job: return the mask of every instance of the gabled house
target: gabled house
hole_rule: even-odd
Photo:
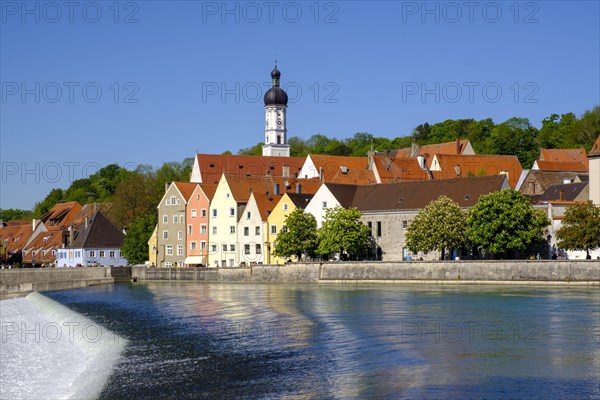
[[[269,233],[267,227],[267,219],[281,197],[281,194],[269,193],[257,191],[252,191],[247,203],[239,217],[238,228],[238,233],[239,257],[241,266],[265,264],[265,248],[268,243]]]
[[[0,263],[14,264],[22,262],[22,250],[30,240],[32,238],[33,234],[40,225],[43,226],[39,221],[34,219],[35,220],[18,220],[8,221],[0,223],[0,244],[3,250],[0,256]]]
[[[563,184],[578,183],[590,181],[588,173],[579,172],[558,171],[523,170],[515,189],[520,191],[525,195],[533,197],[541,195],[552,186]]]
[[[185,262],[186,254],[186,208],[189,200],[197,185],[196,183],[178,182],[172,182],[166,189],[165,193],[158,206],[157,243],[157,258],[156,262],[158,267],[183,267]]]
[[[85,217],[83,225],[76,233],[74,240],[68,245],[57,250],[56,257],[56,267],[97,266],[127,266],[127,260],[120,253],[124,240],[125,236],[102,212],[98,211],[90,217]]]
[[[600,205],[600,134],[594,144],[592,148],[588,154],[589,164],[589,178],[590,183],[589,190],[589,200],[598,205]]]
[[[506,155],[455,155],[435,154],[427,161],[429,170],[432,171],[434,179],[452,179],[473,176],[483,176],[506,175],[511,188],[515,188],[522,171],[521,164],[516,156]]]
[[[368,157],[337,156],[310,154],[306,158],[299,175],[300,179],[317,179],[324,182],[347,184],[373,184],[377,183],[374,173],[370,166]]]
[[[586,172],[589,170],[588,159],[587,160],[585,149],[581,148],[577,149],[541,149],[539,159],[535,161],[532,170],[553,171],[569,171]]]
[[[198,184],[194,190],[189,200],[186,211],[186,229],[187,255],[185,259],[185,264],[189,266],[205,266],[209,265],[208,251],[209,247],[209,217],[210,203],[216,190],[216,185],[206,184]]]
[[[268,234],[268,249],[266,262],[269,264],[282,264],[289,260],[287,260],[273,255],[279,233],[284,229],[286,217],[297,208],[306,209],[314,194],[301,193],[301,189],[300,188],[295,192],[291,192],[285,193],[277,203],[267,218]],[[294,257],[291,261],[298,261]]]
[[[246,176],[259,177],[290,178],[298,178],[298,175],[305,161],[304,157],[255,156],[238,155],[196,154],[193,167],[190,181],[194,183],[205,183],[218,184],[222,174],[235,175],[242,177]]]

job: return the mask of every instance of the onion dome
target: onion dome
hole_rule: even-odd
[[[288,100],[287,94],[284,90],[280,88],[280,78],[281,74],[276,65],[275,66],[271,73],[272,81],[272,88],[267,91],[264,96],[264,102],[265,106],[276,105],[283,105],[287,106]]]

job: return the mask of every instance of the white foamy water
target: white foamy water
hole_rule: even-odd
[[[54,301],[38,293],[32,293],[26,297],[0,301],[0,399],[97,399],[126,346],[126,340],[89,319]]]

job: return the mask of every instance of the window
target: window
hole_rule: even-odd
[[[249,227],[244,227],[244,236],[249,236]]]
[[[247,220],[251,219],[251,212],[248,211],[246,214],[246,218]]]
[[[372,223],[370,220],[367,224],[369,231],[369,235],[372,236]]]
[[[202,209],[201,212],[201,217],[204,218],[207,216],[207,211],[206,209]]]
[[[212,217],[215,218],[217,217],[217,209],[212,209]]]
[[[213,226],[212,229],[212,234],[215,235],[217,234],[217,226]]]
[[[175,196],[171,196],[170,200],[170,204],[173,205],[177,204],[176,203],[176,198]]]
[[[222,250],[223,252],[227,252],[227,244],[222,244]]]
[[[181,204],[180,199],[177,199],[176,202],[177,205],[180,205]]]
[[[183,240],[183,231],[178,231],[178,240]]]
[[[165,267],[167,268],[171,268],[172,266],[172,262],[165,262]]]
[[[182,245],[178,245],[177,248],[177,254],[178,256],[182,256],[184,252],[184,246]]]
[[[229,266],[232,267],[234,266],[234,259],[229,259]]]
[[[109,253],[109,257],[111,258],[115,258],[116,253],[114,252],[116,251],[110,251]]]
[[[212,244],[211,247],[211,252],[216,253],[217,251],[217,246],[216,244]]]
[[[381,221],[377,221],[377,237],[381,237],[382,235],[382,225]]]
[[[200,244],[200,248],[202,251],[206,250],[206,243],[205,241],[201,241]]]
[[[168,224],[168,215],[163,215],[163,222],[164,224]]]
[[[256,244],[255,247],[256,254],[261,254],[261,246],[260,244]]]
[[[56,256],[56,251],[54,250],[52,250],[52,256]]]
[[[260,226],[256,226],[255,229],[255,235],[260,235]]]
[[[221,265],[222,267],[226,267],[226,260],[221,260]]]
[[[173,255],[173,246],[171,245],[167,245],[166,248],[166,255],[171,256]]]
[[[402,220],[402,229],[407,229],[408,225],[408,221],[406,220]]]
[[[271,234],[276,234],[277,232],[277,226],[275,225],[271,225]]]
[[[245,244],[244,247],[244,254],[249,255],[250,253],[250,246],[249,244]]]
[[[235,246],[236,245],[232,244],[230,246],[230,251],[234,252],[235,250]]]
[[[101,250],[100,252],[99,250],[99,257],[103,258],[104,256],[105,258],[105,251]]]
[[[75,254],[76,257],[79,258],[81,257],[81,251],[76,251]]]
[[[230,196],[230,194],[228,193],[226,193],[226,198],[229,198]]]
[[[235,208],[230,208],[230,215],[229,213],[230,217],[236,216],[235,215]]]
[[[203,224],[199,227],[201,228],[200,231],[201,229],[201,234],[206,234],[207,232],[207,226],[204,224]]]
[[[192,218],[196,218],[197,216],[197,211],[196,209],[192,209],[191,212],[191,216]]]
[[[200,194],[197,194],[197,200],[201,199],[200,198]]]
[[[327,203],[328,202],[324,201],[322,203],[322,209],[326,209],[327,207]]]
[[[283,209],[284,211],[288,211],[288,204],[286,203],[283,204]]]
[[[168,239],[168,231],[164,230],[163,233],[163,239]]]
[[[191,241],[190,244],[190,251],[195,251],[196,249],[196,243],[195,241]]]
[[[230,234],[235,234],[235,226],[230,226]]]
[[[179,222],[178,219],[178,215],[173,215],[173,223],[176,224]]]
[[[190,223],[188,226],[188,235],[191,235],[192,233],[192,226]]]
[[[171,204],[170,199],[166,199],[165,202],[166,206],[170,206]]]

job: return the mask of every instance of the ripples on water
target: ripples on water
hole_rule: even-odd
[[[397,286],[380,285],[360,286],[338,286],[177,283],[148,283],[110,286],[45,293],[50,297],[117,333],[128,341],[123,356],[111,375],[100,397],[106,399],[169,398],[365,398],[600,398],[600,292],[595,288],[552,288]]]

